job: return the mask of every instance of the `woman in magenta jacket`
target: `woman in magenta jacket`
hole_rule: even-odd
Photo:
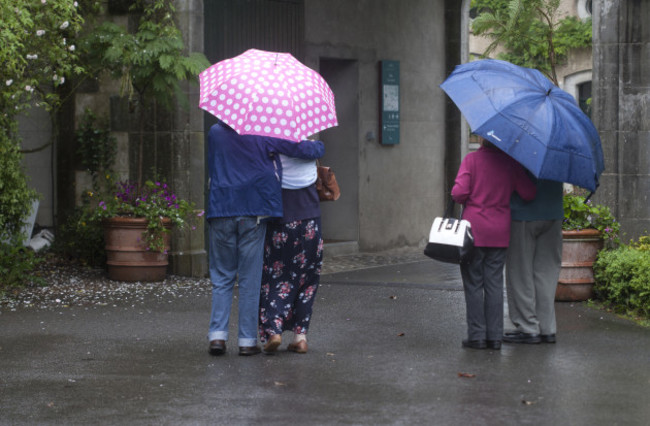
[[[468,336],[462,343],[464,347],[479,349],[500,349],[503,332],[503,269],[509,240],[510,224],[510,199],[513,192],[517,192],[521,198],[527,201],[535,198],[536,188],[520,164],[486,140],[480,137],[481,147],[476,151],[468,154],[461,163],[452,192],[454,201],[464,206],[462,217],[471,223],[475,246],[472,259],[460,265],[466,301]]]

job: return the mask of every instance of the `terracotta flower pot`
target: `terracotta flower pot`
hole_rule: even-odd
[[[165,243],[165,253],[147,249],[143,234],[147,228],[147,220],[143,218],[121,217],[114,217],[103,221],[105,239],[108,277],[113,280],[124,281],[162,281],[166,278],[168,263],[168,253],[170,242],[170,234],[166,233],[164,237]],[[164,226],[170,228],[172,224],[169,219],[164,219]]]
[[[603,248],[603,241],[599,231],[594,229],[587,229],[578,231],[563,231],[562,264],[555,297],[555,301],[583,301],[587,300],[593,296],[594,277],[593,270],[593,265],[598,253]]]

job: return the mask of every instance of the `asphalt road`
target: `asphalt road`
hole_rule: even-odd
[[[504,345],[501,351],[463,349],[460,344],[465,332],[464,301],[457,267],[424,260],[323,275],[309,335],[309,353],[302,355],[285,351],[286,341],[276,355],[237,356],[236,339],[229,342],[228,353],[220,358],[208,355],[206,336],[210,304],[208,287],[181,297],[155,295],[99,306],[21,308],[0,312],[0,425],[126,425],[271,425],[279,424],[331,425],[650,425],[650,330],[581,304],[557,303],[558,344]],[[236,336],[236,310],[232,312],[231,335]]]

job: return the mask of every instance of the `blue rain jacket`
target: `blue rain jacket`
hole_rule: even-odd
[[[208,151],[209,197],[206,217],[264,216],[283,217],[281,180],[282,172],[281,162],[277,154],[306,159],[317,159],[324,155],[324,144],[320,141],[308,141],[296,142],[264,136],[240,135],[224,124],[220,122],[211,127],[208,138]]]

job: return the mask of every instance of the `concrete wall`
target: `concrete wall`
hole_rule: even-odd
[[[445,200],[445,114],[446,98],[438,86],[446,76],[445,53],[446,49],[445,2],[441,0],[375,0],[371,1],[329,0],[305,0],[305,15],[306,63],[311,66],[318,64],[319,58],[336,58],[358,61],[358,125],[355,146],[357,151],[348,153],[358,159],[359,246],[363,251],[423,243],[434,216],[443,212]],[[380,60],[400,60],[401,92],[401,123],[400,144],[393,146],[384,146],[379,143],[379,64]]]
[[[601,187],[596,194],[596,199],[612,206],[615,214],[621,223],[625,241],[639,236],[650,229],[650,203],[648,199],[650,188],[650,114],[648,106],[650,102],[650,28],[647,23],[650,18],[650,2],[643,0],[603,0],[594,3],[594,69],[593,118],[601,136],[605,160],[605,171],[601,180]]]
[[[52,125],[50,114],[42,108],[33,107],[19,118],[19,133],[22,140],[21,148],[26,151],[35,150],[37,151],[25,154],[23,158],[23,166],[29,179],[28,185],[39,193],[40,199],[35,223],[42,227],[53,227],[54,197],[53,175],[54,171],[52,160],[54,149],[52,142]]]

